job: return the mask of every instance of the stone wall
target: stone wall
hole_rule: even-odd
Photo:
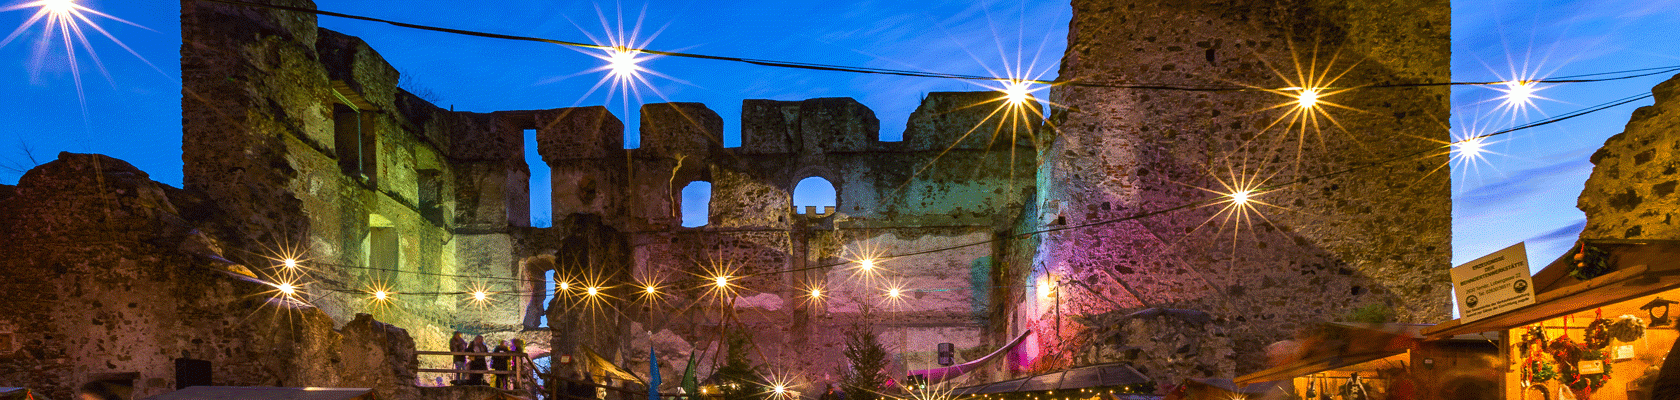
[[[696,347],[715,340],[718,323],[759,331],[766,348],[808,346],[819,351],[759,355],[779,368],[826,374],[838,364],[838,331],[869,311],[882,332],[905,338],[932,331],[949,339],[899,340],[901,368],[924,368],[933,343],[948,341],[969,349],[996,342],[994,290],[1002,252],[988,242],[1013,229],[1032,193],[1035,156],[1027,139],[1040,122],[1032,117],[1007,123],[990,114],[1000,99],[996,93],[932,93],[911,118],[903,142],[881,142],[873,111],[851,99],[746,100],[741,117],[744,147],[722,147],[723,118],[697,102],[643,105],[640,149],[623,149],[623,123],[601,107],[471,113],[443,111],[397,88],[397,71],[359,39],[315,27],[313,18],[300,14],[183,1],[184,139],[187,189],[226,206],[215,230],[252,265],[268,264],[273,249],[297,250],[323,288],[309,299],[340,322],[361,311],[410,329],[423,349],[442,349],[450,330],[498,334],[535,329],[544,314],[554,321],[553,344],[565,354],[584,344],[618,360],[636,360],[643,350],[624,348],[634,318]],[[527,228],[528,167],[521,161],[525,130],[536,130],[539,153],[552,170],[554,228]],[[624,303],[589,311],[567,297],[545,305],[540,294],[555,290],[540,281],[551,268],[563,277],[594,278]],[[701,291],[674,290],[718,265],[730,265],[744,295],[736,305],[700,299]],[[799,180],[815,175],[836,185],[838,208],[808,213],[794,208],[790,195]],[[708,226],[681,228],[680,189],[697,180],[713,183]],[[982,245],[881,263],[888,276],[854,277],[849,260],[971,243]],[[650,278],[672,283],[670,294],[651,307],[635,301],[634,284]],[[397,307],[366,301],[368,290],[383,286],[400,293]],[[905,286],[908,302],[882,302],[884,282]],[[826,286],[833,302],[802,302],[807,285]],[[489,305],[467,302],[460,292],[479,288],[498,295]],[[690,318],[669,318],[689,304],[709,311]]]
[[[414,398],[415,366],[414,343],[406,331],[359,314],[340,328],[321,309],[274,298],[276,287],[248,274],[252,270],[224,259],[219,243],[196,228],[206,221],[195,219],[210,206],[195,195],[156,183],[129,164],[106,156],[62,153],[57,160],[38,166],[20,179],[16,196],[0,201],[0,256],[0,328],[0,335],[8,335],[10,348],[0,349],[0,385],[30,387],[52,399],[80,398],[76,391],[86,387],[133,388],[126,398],[144,398],[175,390],[177,359],[209,361],[213,385],[363,387],[375,388],[381,398]]]
[[[1033,151],[1026,139],[1039,122],[1029,118],[1011,130],[991,114],[999,96],[994,93],[931,93],[911,119],[904,142],[881,142],[873,111],[849,98],[796,101],[745,100],[741,117],[743,147],[722,148],[722,119],[702,105],[689,103],[651,104],[642,108],[642,147],[621,150],[622,123],[600,107],[521,112],[536,117],[539,150],[553,170],[554,216],[570,221],[545,234],[557,237],[605,229],[623,233],[627,254],[597,256],[602,247],[570,244],[564,238],[525,247],[529,255],[554,254],[562,275],[620,274],[632,287],[615,289],[618,309],[641,327],[631,328],[579,312],[583,300],[562,300],[548,307],[551,320],[572,320],[593,328],[555,327],[557,350],[607,332],[625,332],[632,340],[622,359],[635,369],[646,369],[645,346],[661,347],[665,382],[675,385],[691,352],[716,346],[720,324],[752,333],[759,347],[752,353],[768,367],[821,382],[842,364],[840,332],[855,323],[872,323],[896,356],[899,370],[928,368],[937,342],[952,342],[963,348],[996,346],[991,321],[999,250],[988,242],[1008,235],[1033,190]],[[837,208],[813,212],[794,208],[791,193],[798,182],[814,175],[835,184]],[[680,227],[680,190],[695,180],[712,183],[707,226]],[[884,275],[858,275],[856,260],[966,244],[979,244],[921,256],[881,260]],[[702,278],[721,272],[732,277],[737,296],[727,302],[707,295]],[[635,291],[642,282],[664,283],[656,302]],[[884,300],[886,284],[903,286],[905,297],[896,301]],[[812,301],[807,293],[815,285],[826,292],[823,301]],[[582,229],[567,224],[595,220],[604,227]]]
[[[1580,236],[1585,239],[1680,239],[1680,224],[1672,219],[1680,208],[1680,194],[1676,194],[1677,183],[1680,179],[1680,134],[1680,105],[1675,96],[1680,90],[1680,78],[1673,78],[1653,88],[1655,104],[1635,109],[1623,132],[1609,138],[1591,158],[1594,168],[1579,198],[1577,207],[1585,213],[1587,224]]]
[[[220,206],[211,234],[227,242],[233,260],[266,271],[287,257],[303,260],[317,289],[308,300],[341,324],[362,312],[411,329],[423,349],[442,350],[454,329],[477,333],[519,329],[522,324],[520,302],[504,300],[481,305],[455,293],[476,289],[515,294],[520,286],[504,280],[519,275],[510,228],[528,224],[527,169],[522,156],[521,116],[448,112],[397,88],[398,72],[360,39],[319,28],[308,14],[190,1],[182,1],[183,149],[185,188]],[[394,303],[368,301],[375,288],[399,293]],[[314,7],[309,1],[275,1],[283,6]],[[481,276],[481,281],[446,278],[450,275]],[[442,366],[444,359],[427,358],[428,365]]]
[[[1045,234],[1026,280],[1040,285],[1023,296],[1014,317],[1037,332],[1037,353],[1025,355],[1033,370],[1104,361],[1131,361],[1160,382],[1183,377],[1227,377],[1262,369],[1259,349],[1301,328],[1366,305],[1391,309],[1402,323],[1446,320],[1449,311],[1450,193],[1445,154],[1410,159],[1256,193],[1257,211],[1233,218],[1220,203],[1131,220],[1122,217],[1171,208],[1248,187],[1282,185],[1369,162],[1439,147],[1448,137],[1448,90],[1441,87],[1342,90],[1359,86],[1449,81],[1449,2],[1231,1],[1077,0],[1059,80],[1090,84],[1148,84],[1190,87],[1327,87],[1315,121],[1291,119],[1295,91],[1207,91],[1065,85],[1052,88],[1053,128],[1041,135],[1037,226],[1051,228],[1099,224]],[[1206,313],[1208,324],[1182,324],[1177,317],[1156,317],[1144,331],[1116,325],[1136,310],[1159,307]],[[1141,333],[1168,344],[1134,344]],[[1186,342],[1230,343],[1226,346],[1183,346]]]
[[[997,93],[930,93],[909,120],[902,142],[881,141],[873,111],[852,99],[745,100],[740,117],[743,147],[722,147],[723,118],[697,102],[643,105],[640,148],[624,150],[622,121],[601,107],[471,113],[442,110],[396,87],[397,71],[361,40],[320,28],[308,14],[182,1],[183,147],[185,191],[162,189],[177,210],[116,228],[199,230],[220,256],[263,277],[279,273],[278,259],[291,252],[304,261],[313,290],[284,338],[253,344],[224,328],[200,339],[239,348],[290,345],[273,364],[228,369],[259,384],[351,384],[342,372],[373,367],[334,359],[331,354],[404,345],[362,312],[412,332],[410,349],[442,350],[453,329],[502,337],[549,337],[556,353],[573,354],[584,344],[632,368],[644,369],[647,348],[659,349],[668,386],[679,383],[683,364],[698,350],[717,355],[722,327],[752,332],[766,370],[799,375],[813,388],[835,379],[843,328],[869,322],[895,355],[895,372],[930,367],[935,343],[955,343],[961,362],[1030,329],[1037,335],[1003,363],[969,377],[973,383],[1076,364],[1131,360],[1162,382],[1185,376],[1232,376],[1258,366],[1250,352],[1299,328],[1368,304],[1392,308],[1402,322],[1445,319],[1450,207],[1446,174],[1431,174],[1445,156],[1384,165],[1258,195],[1264,214],[1237,227],[1208,206],[1146,219],[1024,236],[1018,233],[1082,225],[1199,199],[1240,173],[1277,183],[1434,146],[1447,126],[1445,88],[1362,90],[1328,95],[1336,121],[1302,133],[1273,125],[1289,98],[1265,92],[1195,92],[1062,86],[1055,89],[1053,129],[1032,117],[1008,123],[992,111],[1004,104]],[[1448,9],[1444,0],[1409,6],[1325,2],[1159,1],[1077,1],[1062,80],[1288,87],[1298,65],[1332,69],[1337,87],[1447,80]],[[527,227],[529,169],[523,161],[524,131],[535,129],[539,152],[552,171],[554,228]],[[707,226],[681,227],[680,190],[698,180],[713,184]],[[795,210],[791,191],[807,177],[824,177],[838,192],[834,210]],[[167,278],[217,299],[264,288],[237,279],[205,289],[202,279]],[[100,366],[79,355],[51,373],[54,383],[88,378]],[[125,291],[87,295],[117,299],[157,292],[128,288],[151,277],[132,274],[102,280]],[[740,294],[707,298],[707,277],[722,271]],[[132,332],[147,341],[196,331],[174,326],[145,326]],[[549,269],[575,286],[545,305]],[[616,301],[592,306],[578,294],[592,280]],[[119,268],[152,271],[189,262],[165,257]],[[396,307],[366,300],[376,286],[400,292]],[[106,248],[109,257],[137,260],[160,250]],[[236,318],[244,310],[199,305],[204,318]],[[414,376],[394,370],[367,375],[385,387]],[[856,273],[856,260],[879,257],[880,275]],[[654,301],[637,292],[646,281],[664,283]],[[495,298],[479,305],[460,293],[480,288]],[[122,208],[90,202],[87,216]],[[278,5],[314,7],[306,0],[267,0]],[[885,299],[888,285],[904,288],[902,299]],[[823,302],[805,296],[811,286],[824,287]],[[82,256],[86,252],[53,248],[54,257]],[[336,322],[353,327],[336,337],[327,333]],[[21,185],[13,199],[33,195]]]

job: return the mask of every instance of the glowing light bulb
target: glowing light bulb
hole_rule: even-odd
[[[374,292],[374,299],[383,301],[387,299],[388,295],[387,291],[382,290],[378,290]]]
[[[569,282],[561,281],[558,285],[559,290],[562,291],[569,291]]]
[[[641,70],[637,56],[640,52],[619,47],[608,50],[607,64],[611,75],[621,78],[626,78],[631,77]]]
[[[297,261],[292,258],[287,258],[283,260],[283,266],[288,269],[293,269],[297,268]]]
[[[1247,205],[1251,196],[1253,191],[1245,190],[1233,193],[1229,195],[1233,204],[1241,206],[1243,205]]]
[[[595,296],[598,295],[599,288],[591,286],[586,289],[587,295],[591,296]]]
[[[43,0],[38,3],[44,9],[50,12],[57,13],[66,13],[72,11],[76,6],[75,0]]]
[[[1300,108],[1306,109],[1310,109],[1315,107],[1321,95],[1321,88],[1302,88],[1299,93],[1297,103]]]
[[[1031,87],[1029,83],[1018,81],[1010,81],[1004,86],[1005,99],[1009,105],[1020,105],[1026,103],[1029,98]]]
[[[715,278],[716,284],[719,288],[728,287],[728,276],[719,276]]]
[[[475,301],[479,301],[481,302],[487,300],[487,293],[480,291],[474,291],[473,296]]]
[[[782,385],[777,385],[772,388],[774,389],[773,390],[774,394],[779,395],[783,394],[786,392],[786,388]]]
[[[277,289],[284,294],[288,296],[295,295],[296,287],[292,284],[288,282],[284,282],[277,285]]]
[[[814,288],[815,289],[811,289],[810,295],[814,298],[818,298],[822,296],[822,291],[823,290]]]
[[[889,288],[888,291],[888,296],[892,298],[896,298],[900,297],[901,293],[900,289],[898,288]]]
[[[1467,157],[1474,158],[1479,157],[1484,150],[1486,136],[1478,136],[1453,143],[1453,149],[1461,157]]]
[[[650,295],[658,293],[656,287],[650,285],[645,288],[645,293]]]
[[[1537,90],[1535,86],[1535,82],[1529,81],[1522,81],[1514,81],[1502,82],[1506,87],[1506,101],[1509,103],[1515,103],[1524,104],[1529,103]]]
[[[875,267],[875,261],[872,259],[864,259],[859,262],[859,268],[864,271],[872,271]]]

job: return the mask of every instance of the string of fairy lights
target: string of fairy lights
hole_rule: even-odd
[[[591,55],[604,62],[599,68],[617,83],[644,81],[643,74],[656,74],[644,63],[652,56],[675,57],[737,63],[774,68],[941,79],[994,82],[1000,106],[1012,114],[1032,113],[1043,118],[1031,93],[1050,87],[1074,87],[1201,92],[1269,92],[1289,97],[1285,112],[1308,116],[1325,113],[1329,97],[1355,90],[1452,86],[1486,87],[1503,93],[1503,102],[1510,107],[1531,106],[1539,91],[1553,85],[1617,81],[1680,72],[1680,65],[1633,69],[1546,78],[1520,78],[1497,81],[1404,82],[1339,87],[1332,82],[1305,80],[1281,88],[1222,84],[1188,84],[1062,80],[1044,80],[1026,76],[1005,77],[750,58],[653,49],[615,36],[606,43],[591,43],[440,27],[306,8],[232,0],[198,0],[229,5],[285,11],[388,24],[405,28],[503,40],[546,43],[599,52]],[[1464,137],[1424,149],[1273,184],[1259,183],[1237,185],[1179,205],[1077,224],[1041,227],[1032,231],[995,236],[990,239],[895,254],[861,254],[845,261],[749,273],[736,271],[725,265],[702,266],[705,273],[665,284],[654,278],[644,278],[635,283],[611,282],[601,277],[556,277],[553,295],[605,302],[625,287],[652,306],[683,286],[702,292],[688,308],[712,298],[723,304],[732,304],[740,297],[743,280],[754,277],[847,267],[854,275],[887,282],[879,291],[883,299],[900,302],[908,293],[953,289],[911,289],[883,277],[892,272],[880,264],[893,260],[1027,238],[1038,235],[1132,221],[1185,210],[1221,205],[1231,213],[1258,213],[1259,197],[1274,191],[1397,162],[1447,154],[1450,162],[1481,158],[1490,138],[1564,121],[1654,97],[1648,91],[1496,131]],[[476,304],[487,304],[502,294],[535,295],[522,289],[492,290],[488,282],[511,282],[517,285],[544,283],[548,280],[456,274],[313,262],[294,254],[274,258],[273,275],[261,280],[275,289],[277,298],[307,303],[306,286],[312,281],[330,291],[366,295],[370,303],[389,304],[399,295],[460,296]],[[400,291],[384,282],[369,283],[359,289],[336,281],[310,278],[306,270],[312,265],[479,281],[466,291]],[[85,41],[79,24],[84,24],[115,41],[84,13],[132,24],[68,0],[35,0],[0,10],[38,8],[36,15],[0,43],[3,47],[36,21],[45,20],[49,29],[63,30],[68,48],[71,32]],[[797,288],[812,303],[837,294],[816,281]],[[774,385],[775,396],[784,394],[785,385]]]
[[[996,81],[1003,82],[1001,101],[1008,107],[1021,107],[1032,101],[1033,85],[1192,91],[1262,91],[1288,94],[1294,98],[1293,105],[1304,113],[1319,109],[1324,97],[1347,90],[1439,86],[1488,86],[1504,92],[1507,104],[1530,103],[1542,84],[1588,83],[1630,79],[1680,71],[1680,65],[1583,74],[1542,79],[1393,83],[1343,88],[1329,85],[1270,88],[1228,85],[1179,85],[1150,83],[1050,81],[1020,77],[999,77],[723,56],[626,46],[626,42],[599,44],[438,27],[314,9],[232,0],[199,0],[207,2],[296,12],[374,22],[415,29],[497,39],[538,42],[603,51],[598,57],[607,63],[604,68],[616,79],[623,79],[647,72],[642,54],[744,63],[768,67],[945,79]],[[1283,184],[1264,187],[1243,188],[1173,207],[1080,224],[1054,227],[987,240],[888,256],[880,259],[903,258],[989,244],[1004,240],[1060,231],[1106,225],[1226,202],[1230,207],[1249,208],[1254,197],[1284,187],[1430,154],[1443,149],[1433,148],[1363,164],[1325,174],[1299,178]],[[9,42],[34,21],[45,19],[51,28],[79,31],[77,21],[82,21],[108,37],[109,33],[97,27],[84,12],[132,24],[68,0],[35,0],[6,9],[38,8],[37,15],[0,43]],[[1479,157],[1488,138],[1549,124],[1652,97],[1645,93],[1578,110],[1565,114],[1491,133],[1466,137],[1442,146],[1450,154],[1467,158]],[[876,259],[859,260],[731,276],[709,277],[719,286],[726,286],[730,279],[824,269],[856,263],[860,271],[870,272]],[[434,276],[486,280],[531,281],[527,279],[400,271]],[[477,290],[466,292],[413,292],[409,294],[471,294],[475,300],[485,300],[489,292]],[[292,283],[280,283],[275,286],[283,293],[295,293],[298,288]],[[395,293],[387,290],[369,290],[375,299],[384,299]],[[888,288],[883,291],[890,297],[899,297],[901,288]],[[287,258],[283,264],[288,271],[296,268],[295,259]],[[813,297],[821,297],[822,289],[811,289]],[[376,268],[348,265],[334,265],[343,268]],[[648,292],[655,290],[654,286],[645,286]]]

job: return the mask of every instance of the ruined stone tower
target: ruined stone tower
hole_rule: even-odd
[[[1039,369],[1091,361],[1133,361],[1158,381],[1174,377],[1233,376],[1262,368],[1261,348],[1319,320],[1346,320],[1355,309],[1401,322],[1432,322],[1448,317],[1449,297],[1450,197],[1445,152],[1438,150],[1448,139],[1449,92],[1446,87],[1360,88],[1368,86],[1449,81],[1450,12],[1448,2],[1074,0],[1069,44],[1059,79],[1074,83],[1053,89],[1051,127],[1040,135],[1039,209],[1032,222],[1042,227],[1069,229],[1043,235],[1028,281],[1040,285],[1021,299],[1015,316],[1020,327],[1037,329],[1038,347],[1026,355]],[[1324,88],[1317,122],[1293,120],[1288,115],[1304,111],[1292,96],[1301,90],[1201,90],[1215,88]],[[1255,211],[1230,216],[1227,197],[1219,195],[1254,189]],[[1226,202],[1135,218],[1128,216],[1176,208],[1209,197]],[[1129,83],[1183,87],[1183,90],[1111,87]],[[1426,155],[1374,166],[1376,161],[1419,152]],[[1176,309],[1173,313],[1127,315],[1148,308]]]

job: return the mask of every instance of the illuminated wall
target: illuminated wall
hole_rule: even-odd
[[[1439,322],[1449,313],[1450,190],[1445,151],[1436,151],[1448,138],[1449,99],[1446,86],[1344,90],[1369,85],[1449,81],[1449,2],[1216,1],[1074,0],[1074,17],[1059,79],[1093,85],[1144,84],[1194,89],[1211,87],[1270,88],[1274,90],[1173,90],[1064,85],[1052,89],[1054,129],[1040,135],[1039,208],[1031,223],[1048,228],[1094,225],[1045,234],[1027,280],[1041,283],[1035,296],[1024,296],[1013,317],[1038,332],[1038,352],[1023,356],[1037,370],[1101,361],[1133,361],[1149,376],[1166,382],[1181,377],[1228,377],[1262,368],[1261,348],[1315,322],[1345,318],[1355,308],[1392,312],[1391,321]],[[1235,193],[1251,189],[1251,210],[1228,208]],[[1164,214],[1128,219],[1136,215],[1183,206],[1204,199],[1215,201]],[[1316,89],[1320,96],[1310,109],[1298,100],[1303,91]],[[1424,156],[1368,167],[1362,165],[1415,152]],[[1132,314],[1147,307],[1187,310],[1179,313]]]

